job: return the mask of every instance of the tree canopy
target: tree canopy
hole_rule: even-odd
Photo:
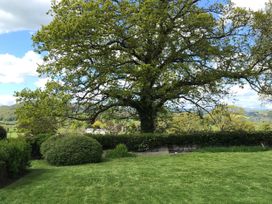
[[[207,118],[210,124],[213,125],[215,130],[224,131],[251,131],[255,130],[255,126],[254,125],[258,126],[257,125],[257,123],[255,124],[253,122],[249,120],[249,118],[246,114],[244,109],[243,108],[234,106],[218,105],[211,111]]]
[[[54,90],[68,96],[73,109],[68,116],[72,118],[94,122],[99,114],[113,107],[129,107],[137,113],[141,122],[141,131],[146,132],[153,132],[156,127],[156,119],[158,114],[164,106],[177,107],[185,107],[188,102],[198,107],[204,108],[212,102],[218,101],[218,96],[226,94],[228,85],[249,83],[257,91],[270,92],[272,60],[271,31],[272,26],[271,1],[266,10],[255,12],[236,7],[230,2],[214,3],[204,0],[99,0],[88,1],[77,0],[63,0],[59,2],[53,1],[50,13],[53,17],[52,22],[40,29],[33,38],[36,50],[44,55],[44,64],[39,67],[40,74],[49,77],[58,84]]]
[[[56,133],[59,126],[63,121],[63,116],[68,114],[66,113],[70,110],[69,103],[67,103],[68,100],[65,96],[53,91],[52,89],[56,88],[56,84],[52,83],[47,85],[47,90],[38,89],[34,91],[29,90],[25,89],[20,92],[16,93],[17,101],[20,105],[16,109],[15,113],[17,117],[17,126],[20,132],[26,134],[30,134],[35,135],[43,133]]]

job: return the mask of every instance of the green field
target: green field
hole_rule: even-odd
[[[46,203],[44,204],[67,203],[144,203],[148,204],[153,203],[271,203],[272,199],[272,151],[266,151],[264,152],[233,152],[211,153],[193,153],[168,156],[151,156],[121,159],[107,161],[97,164],[93,164],[65,167],[54,167],[50,166],[43,161],[33,161],[31,170],[29,174],[12,184],[0,190],[0,204],[10,204],[14,203],[23,204]]]
[[[7,137],[10,138],[14,138],[18,137],[18,133],[16,127],[16,123],[13,121],[14,122],[0,121],[0,125],[4,127],[7,131]]]

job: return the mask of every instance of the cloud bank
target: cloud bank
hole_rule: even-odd
[[[13,55],[9,54],[0,54],[0,84],[3,83],[23,83],[26,77],[33,76],[37,76],[37,72],[36,72],[38,64],[42,64],[42,59],[40,55],[37,54],[32,51],[28,51],[22,58],[18,58]]]
[[[248,8],[255,11],[262,9],[265,7],[265,3],[269,1],[267,0],[232,0],[233,3],[235,3],[235,5],[241,7]]]
[[[24,30],[35,30],[41,26],[41,25],[46,24],[50,21],[50,16],[46,15],[46,13],[50,8],[51,0],[29,0],[25,1],[17,0],[0,0],[0,34],[10,32]]]
[[[14,31],[25,30],[35,30],[41,26],[41,25],[46,24],[50,21],[51,17],[46,14],[50,8],[51,0],[29,0],[25,1],[15,0],[0,0],[0,34]],[[258,10],[264,8],[265,4],[269,0],[233,0],[231,1],[240,7],[244,7],[249,8],[253,10]]]
[[[0,102],[0,106],[3,105],[11,105],[15,104],[16,100],[14,96],[10,95],[0,95],[0,100],[1,98]]]

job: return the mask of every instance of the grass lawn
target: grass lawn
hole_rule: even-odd
[[[236,152],[202,153],[196,152],[187,154],[168,156],[151,156],[121,159],[118,159],[97,164],[93,164],[65,167],[54,167],[50,166],[43,161],[33,161],[31,170],[29,174],[10,185],[0,190],[0,204],[10,204],[14,203],[25,204],[46,203],[44,204],[71,203],[79,204],[86,203],[135,203],[139,204],[144,203],[148,204],[153,203],[235,203],[272,203],[272,151],[266,151],[264,152]]]
[[[14,131],[10,131],[7,133],[7,137],[10,138],[17,138],[18,137],[18,133]]]

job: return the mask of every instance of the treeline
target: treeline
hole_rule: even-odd
[[[261,111],[252,111],[248,112],[241,107],[220,105],[213,109],[210,113],[193,111],[191,112],[174,112],[166,109],[159,114],[156,124],[156,133],[175,133],[188,132],[211,131],[272,131],[272,111],[267,110]],[[19,116],[19,120],[17,121],[15,111],[18,105],[11,106],[0,106],[0,124],[6,128],[8,128],[15,124],[16,122],[20,132],[26,133],[30,132],[34,134],[42,133],[46,133],[50,130],[63,133],[71,133],[75,132],[80,133],[84,133],[87,128],[91,128],[95,131],[101,129],[107,133],[120,134],[140,132],[140,123],[137,115],[132,113],[128,109],[118,110],[113,110],[105,112],[98,118],[94,124],[72,120],[60,121],[54,117],[49,116],[49,106],[45,109],[38,109],[42,112],[36,112],[32,114],[34,110],[21,107],[18,109],[22,111],[16,111]]]
[[[175,134],[185,132],[213,132],[248,131],[246,132],[255,131],[271,131],[272,127],[271,118],[267,117],[261,120],[259,118],[255,118],[250,115],[241,107],[233,106],[219,105],[209,112],[210,113],[191,111],[193,112],[176,112],[166,111],[160,114],[157,121],[157,125],[156,132],[160,133],[164,133]],[[93,126],[95,128],[103,128],[112,133],[132,133],[140,131],[140,122],[136,119],[128,119],[124,120],[117,117],[114,118],[114,120],[106,117],[100,117],[100,120],[96,121]],[[264,115],[268,116],[270,111],[264,111],[260,112],[255,111],[256,115],[264,114]]]

